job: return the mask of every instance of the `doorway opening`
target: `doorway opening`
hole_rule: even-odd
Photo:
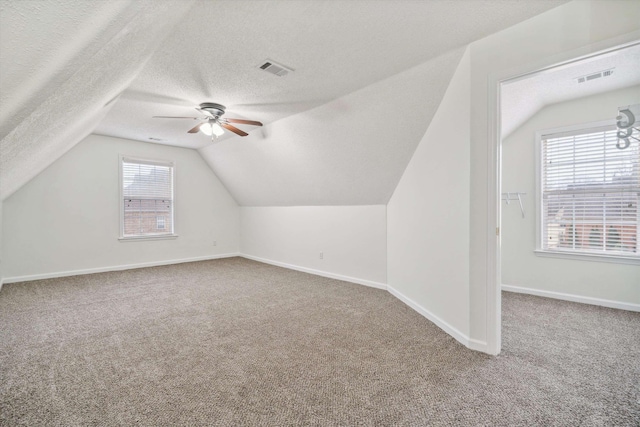
[[[640,57],[640,40],[498,81],[497,172],[498,181],[496,198],[499,229],[496,260],[498,329],[501,323],[502,291],[533,295],[637,311],[639,306],[632,301],[635,270],[640,263],[638,237],[640,226],[640,210],[638,206],[640,157]],[[497,350],[501,348],[501,337],[498,331]]]

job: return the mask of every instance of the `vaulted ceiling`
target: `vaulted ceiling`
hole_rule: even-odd
[[[504,139],[512,132],[545,107],[557,103],[585,97],[624,88],[631,88],[640,84],[640,42],[629,46],[600,55],[573,62],[505,83],[501,91],[502,121],[502,135]],[[610,76],[598,77],[598,73],[607,70],[611,72]],[[592,78],[579,82],[578,78],[592,75]],[[614,109],[611,113],[611,120],[615,119],[617,113]],[[640,93],[636,93],[636,97],[640,103]]]
[[[241,205],[366,204],[386,203],[435,112],[466,44],[563,3],[567,0],[435,0],[427,1],[365,0],[308,1],[117,0],[98,2],[83,0],[1,0],[0,11],[0,197],[6,198],[91,132],[149,142],[152,137],[161,143],[197,149]],[[182,116],[198,115],[194,107],[203,101],[226,104],[228,116],[260,120],[267,126],[250,130],[250,137],[242,138],[227,133],[214,144],[206,135],[185,133],[195,122],[188,120],[150,118],[155,115]],[[267,58],[296,70],[285,77],[276,77],[257,68]]]

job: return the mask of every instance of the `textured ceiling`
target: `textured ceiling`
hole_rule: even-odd
[[[0,195],[3,199],[27,182],[89,134],[108,112],[110,101],[128,87],[161,42],[192,4],[187,1],[162,1],[144,0],[93,2],[79,0],[67,1],[4,1],[0,2],[0,95],[2,124],[0,138]]]
[[[241,205],[249,206],[272,205],[354,205],[387,204],[417,145],[426,131],[437,109],[463,53],[461,48],[311,110],[279,120],[251,134],[239,142],[236,138],[209,145],[199,151]]]
[[[202,102],[216,102],[227,106],[228,116],[255,119],[267,123],[310,109],[400,72],[562,3],[557,0],[506,1],[502,0],[410,1],[385,0],[301,1],[198,1],[175,32],[166,39],[145,68],[118,101],[109,115],[96,129],[96,133],[145,141],[151,137],[164,139],[166,143],[193,148],[203,147],[211,141],[204,134],[186,135],[194,123],[188,120],[152,119],[152,115],[186,116],[197,115],[193,107]],[[257,68],[267,58],[293,68],[295,72],[280,79]]]
[[[502,121],[502,134],[504,138],[516,129],[544,107],[553,104],[628,87],[640,84],[640,43],[626,48],[542,72],[529,77],[504,84],[501,91]],[[576,83],[575,78],[614,68],[613,74],[608,77],[596,79],[582,83]],[[618,112],[612,111],[612,120]]]
[[[445,0],[225,1],[137,0],[98,2],[82,0],[32,1],[0,0],[0,118],[0,197],[6,197],[34,176],[90,132],[145,141],[152,137],[173,145],[199,149],[241,204],[330,204],[385,203],[433,114],[433,101],[438,101],[453,71],[456,54],[441,55],[556,6],[567,0]],[[205,101],[227,104],[229,116],[255,119],[274,126],[253,130],[251,139],[225,135],[216,146],[203,134],[185,134],[194,124],[193,120],[150,119],[152,115],[192,115],[194,106]],[[398,81],[398,95],[391,89],[387,98],[360,89],[370,86],[388,91],[386,79],[432,60],[443,65],[443,69],[421,68],[435,74],[432,81],[425,75],[414,78],[421,86],[414,91],[426,100],[423,106],[411,88]],[[305,172],[287,162],[291,138],[308,137],[303,144],[296,146],[296,155],[306,158],[309,169],[324,170],[333,176],[296,181],[295,172]],[[353,184],[354,162],[378,168],[369,187]],[[296,70],[281,79],[256,68],[268,57]],[[259,194],[252,187],[265,176],[257,164],[271,171]],[[271,130],[265,145],[271,149],[247,150]],[[322,182],[344,178],[340,192]],[[346,108],[361,110],[348,112],[349,120],[336,118]],[[282,182],[295,197],[282,198]],[[339,145],[325,143],[328,138],[344,142]],[[332,126],[318,126],[318,120],[330,121]],[[291,115],[291,121],[274,123]],[[394,122],[385,119],[391,110]],[[286,122],[297,129],[283,129]],[[385,129],[395,129],[393,138]],[[375,135],[386,135],[384,143]],[[231,143],[245,146],[227,148]]]

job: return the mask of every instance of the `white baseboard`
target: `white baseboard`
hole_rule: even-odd
[[[98,273],[104,272],[117,271],[174,264],[225,258],[240,256],[240,253],[230,253],[226,254],[220,254],[197,257],[159,261],[104,267],[49,273],[22,276],[18,276],[3,278],[2,283],[11,283],[38,280],[79,275]]]
[[[387,285],[383,283],[362,279],[352,277],[333,273],[285,263],[277,261],[262,258],[246,254],[240,254],[239,256],[252,260],[285,268],[312,274],[320,276],[349,282],[371,287],[385,290],[387,289]]]
[[[487,343],[479,340],[472,339],[439,317],[416,302],[390,286],[387,286],[387,290],[393,295],[404,303],[423,316],[447,333],[453,337],[459,342],[470,349],[487,353]]]
[[[486,342],[473,339],[468,337],[457,329],[400,292],[386,284],[327,272],[271,260],[245,254],[240,254],[240,256],[252,260],[285,268],[308,273],[320,276],[354,283],[381,289],[386,290],[414,310],[426,318],[462,344],[473,350],[488,353],[488,347]]]
[[[470,338],[469,339],[469,343],[467,346],[469,349],[485,353],[496,356],[498,354],[494,352],[493,353],[488,350],[488,345],[486,341],[482,341]]]
[[[629,303],[625,302],[602,299],[571,294],[528,288],[519,286],[507,285],[503,284],[501,288],[503,291],[526,294],[550,298],[568,301],[607,307],[637,312],[640,312],[640,304]]]
[[[11,283],[46,279],[87,274],[115,271],[182,263],[218,259],[239,256],[256,261],[281,267],[325,277],[349,282],[380,289],[386,290],[450,335],[462,344],[471,349],[487,353],[487,343],[470,338],[451,325],[400,292],[393,288],[383,283],[308,268],[239,253],[229,253],[216,255],[142,263],[68,271],[22,276],[7,277],[0,281],[0,291],[3,283]]]

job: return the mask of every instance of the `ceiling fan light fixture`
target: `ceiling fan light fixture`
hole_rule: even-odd
[[[218,123],[214,122],[206,122],[208,123],[203,123],[200,127],[200,131],[206,135],[209,136],[215,135],[216,137],[220,136],[224,134],[224,130],[223,129]]]
[[[204,123],[200,126],[199,130],[203,133],[208,136],[211,136],[212,134],[212,125],[209,123]]]
[[[220,136],[224,134],[224,129],[217,123],[212,123],[210,125],[212,133],[217,136]]]

